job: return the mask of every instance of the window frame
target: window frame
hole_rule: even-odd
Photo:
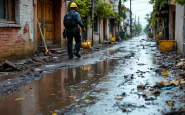
[[[114,20],[113,19],[109,19],[109,33],[112,33],[110,34],[114,33]]]
[[[0,18],[0,23],[6,23],[11,24],[15,24],[15,0],[3,0],[5,1],[5,18],[3,19],[4,18]],[[8,16],[10,16],[11,15],[12,16],[10,20]],[[11,4],[8,4],[8,2],[10,2],[11,1]],[[12,5],[13,6],[8,6],[8,5]],[[10,10],[12,11],[10,12],[9,10]],[[10,9],[8,8],[12,8]],[[11,13],[13,14],[10,14]]]
[[[4,17],[6,18],[0,18],[0,21],[6,21],[7,19],[7,0],[4,0],[4,8],[5,6],[4,10],[4,14],[5,16]]]
[[[94,31],[93,29],[94,33],[99,33],[99,19],[97,15],[95,18],[94,16]],[[95,24],[96,24],[96,28],[97,27],[95,31]],[[95,23],[95,22],[96,22],[96,23]]]

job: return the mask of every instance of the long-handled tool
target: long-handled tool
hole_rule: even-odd
[[[37,20],[39,28],[40,34],[41,32],[41,37],[44,44],[45,50],[44,54],[47,55],[51,55],[51,54],[48,49],[46,44],[44,36],[41,29],[39,21]]]

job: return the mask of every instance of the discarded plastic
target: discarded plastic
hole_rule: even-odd
[[[161,88],[161,90],[169,90],[175,87],[176,86],[169,86]]]
[[[174,106],[174,103],[176,102],[172,101],[167,101],[166,103],[170,106]]]
[[[114,97],[118,100],[123,100],[124,97],[122,96],[121,96]]]
[[[14,100],[19,101],[25,99],[23,98],[17,98]]]
[[[151,96],[146,98],[145,97],[145,101],[150,101],[157,100],[157,97],[153,96]]]
[[[175,79],[176,80],[171,81],[170,83],[171,85],[175,85],[175,86],[179,85],[180,81]]]
[[[168,76],[168,71],[167,73],[166,67],[163,71],[162,76]]]
[[[170,85],[168,80],[162,80],[160,83],[164,85],[165,86],[166,86]]]
[[[52,115],[59,115],[56,113],[52,113]]]

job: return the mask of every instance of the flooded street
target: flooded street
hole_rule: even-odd
[[[184,93],[178,86],[170,90],[164,90],[156,89],[149,91],[151,87],[165,78],[156,73],[155,69],[159,67],[156,62],[156,56],[160,54],[155,45],[156,43],[151,41],[147,41],[145,36],[140,36],[127,41],[123,41],[122,43],[117,45],[112,48],[89,55],[80,59],[75,59],[71,61],[64,60],[65,64],[74,65],[77,67],[63,68],[49,74],[49,70],[53,65],[49,65],[42,68],[47,72],[39,80],[31,82],[14,92],[4,97],[0,97],[0,114],[5,115],[50,115],[54,114],[63,115],[120,115],[124,114],[135,115],[161,115],[174,109],[175,108],[179,108],[185,106],[183,96],[180,101],[174,92],[178,92],[178,96]],[[174,106],[170,106],[165,102],[170,100],[175,101]],[[140,89],[139,85],[143,85],[146,87]],[[143,94],[147,95],[144,99]]]

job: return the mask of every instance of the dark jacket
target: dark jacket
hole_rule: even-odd
[[[80,14],[73,9],[72,9],[67,13],[72,13],[73,15],[74,20],[76,23],[75,22],[75,27],[78,27],[79,24],[81,28],[84,28],[83,22],[82,22]],[[66,15],[65,14],[65,16],[66,16]]]

